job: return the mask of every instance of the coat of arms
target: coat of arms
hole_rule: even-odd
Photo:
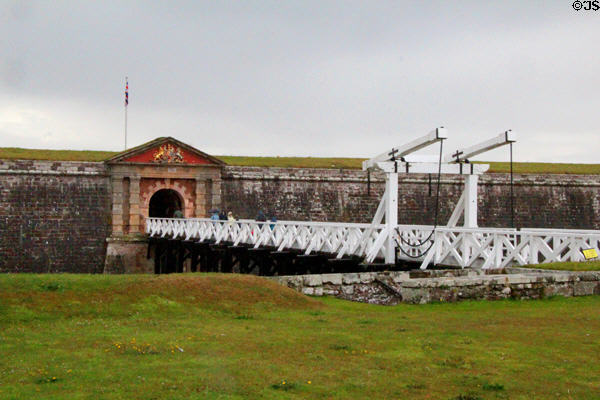
[[[158,150],[153,154],[154,162],[179,163],[184,162],[183,151],[178,147],[176,147],[170,144],[167,144],[160,146]]]

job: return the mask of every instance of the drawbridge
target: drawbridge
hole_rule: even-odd
[[[393,148],[363,163],[363,171],[381,171],[385,176],[385,191],[371,223],[349,223],[298,221],[261,222],[253,220],[217,221],[206,218],[146,218],[146,232],[149,237],[149,258],[153,254],[156,273],[192,271],[211,271],[253,273],[261,275],[288,275],[314,273],[355,272],[386,270],[401,268],[407,264],[425,269],[432,266],[459,268],[501,268],[518,265],[585,260],[584,250],[593,249],[598,253],[600,246],[600,230],[580,230],[525,228],[486,228],[477,226],[477,191],[478,177],[489,169],[489,165],[470,162],[473,157],[498,147],[509,145],[512,165],[512,146],[516,141],[515,134],[509,130],[481,143],[443,155],[443,142],[448,137],[446,128],[437,128],[428,134],[402,146]],[[433,225],[399,225],[398,216],[398,174],[429,174],[437,176],[437,191]],[[452,214],[444,226],[438,223],[440,177],[445,174],[464,176],[464,188]],[[439,142],[439,153],[435,155],[417,155],[412,153]],[[514,215],[511,184],[511,215]]]

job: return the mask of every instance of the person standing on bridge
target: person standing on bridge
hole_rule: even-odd
[[[266,217],[262,210],[259,210],[255,219],[258,222],[266,222]]]
[[[229,225],[234,225],[234,224],[236,220],[232,212],[233,211],[229,211],[227,215],[228,226]]]

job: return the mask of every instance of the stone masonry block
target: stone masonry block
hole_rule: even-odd
[[[575,282],[574,285],[574,296],[582,296],[591,295],[595,294],[595,292],[599,285],[599,282],[581,281],[579,282]]]
[[[534,278],[524,275],[518,274],[514,274],[516,275],[510,275],[507,277],[508,283],[512,285],[515,284],[524,284],[534,282],[535,280]]]
[[[551,277],[554,281],[555,282],[571,282],[575,280],[576,276],[574,275],[562,273],[560,274],[552,274]]]
[[[290,287],[291,288],[297,288],[295,289],[302,287],[303,283],[303,277],[298,275],[294,275],[296,276],[287,276],[281,277],[279,278],[283,281],[282,283],[286,286]]]
[[[354,286],[350,285],[344,285],[343,287],[342,285],[342,290],[343,294],[348,295],[352,295],[354,292]]]
[[[366,272],[368,273],[359,273],[359,277],[360,283],[367,284],[373,282],[375,278],[376,274],[377,273],[372,273]]]
[[[391,273],[391,277],[394,283],[397,283],[405,281],[409,279],[409,273],[407,272],[397,272],[395,271]]]
[[[359,283],[360,283],[360,279],[358,274],[356,273],[346,273],[342,275],[342,280],[344,285]]]
[[[342,285],[342,274],[322,274],[321,276],[323,285],[324,284],[341,285]]]
[[[303,280],[304,286],[314,287],[323,285],[322,275],[318,275],[314,274],[316,275],[305,275],[303,276]]]

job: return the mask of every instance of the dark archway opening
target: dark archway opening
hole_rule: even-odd
[[[176,210],[183,211],[183,201],[176,191],[169,189],[160,189],[151,197],[149,205],[149,217],[160,218],[173,218]]]

